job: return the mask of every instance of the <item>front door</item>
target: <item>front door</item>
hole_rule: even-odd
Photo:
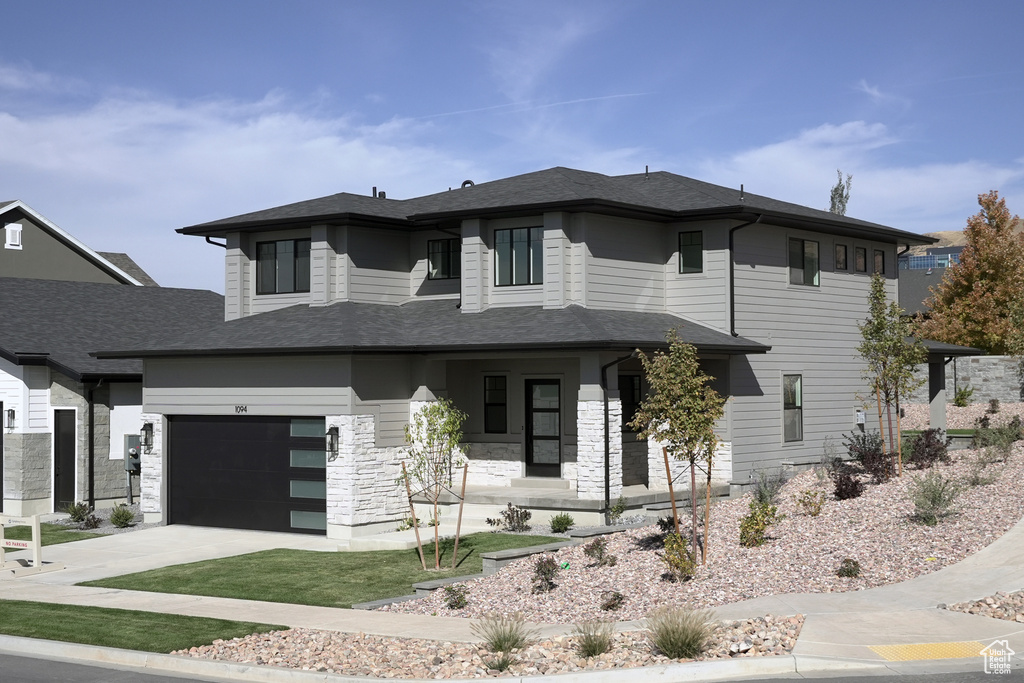
[[[559,379],[535,379],[526,381],[525,387],[526,403],[526,473],[528,477],[561,477],[561,450],[560,390]]]
[[[76,430],[75,410],[54,410],[54,501],[55,511],[62,510],[75,501],[75,440]]]

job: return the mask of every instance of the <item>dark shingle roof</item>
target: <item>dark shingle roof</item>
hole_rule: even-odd
[[[4,302],[0,323],[0,356],[14,363],[48,365],[73,378],[142,375],[142,361],[129,359],[100,359],[90,356],[90,352],[112,347],[158,344],[165,335],[177,336],[222,322],[224,309],[223,296],[210,291],[152,287],[139,287],[114,284],[9,278],[0,278],[0,301]]]
[[[929,245],[935,239],[876,224],[729,188],[665,172],[612,176],[561,167],[557,167],[406,200],[384,199],[346,193],[296,203],[179,229],[183,234],[222,235],[229,231],[285,224],[309,224],[319,221],[362,219],[384,221],[410,228],[462,216],[512,214],[548,210],[594,210],[647,217],[665,221],[717,216],[747,219],[756,214],[767,214],[777,222],[786,220],[846,234],[861,234],[879,239]]]
[[[111,263],[145,286],[159,286],[157,282],[144,271],[131,257],[124,253],[104,252],[97,252],[98,254]]]
[[[977,348],[958,345],[927,339],[921,339],[920,341],[933,359],[937,359],[952,356],[971,356],[984,355],[984,351]]]
[[[584,349],[626,349],[664,346],[667,330],[678,327],[682,338],[705,352],[738,353],[766,352],[770,347],[666,314],[596,310],[575,306],[548,310],[537,307],[494,308],[480,313],[463,314],[454,300],[413,301],[400,306],[343,302],[324,307],[294,306],[231,321],[167,344],[164,339],[152,344],[115,346],[100,356],[126,356],[209,355],[259,353],[395,352],[524,350],[561,348]]]

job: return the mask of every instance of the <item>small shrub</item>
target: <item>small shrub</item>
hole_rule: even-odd
[[[866,452],[863,454],[862,465],[865,471],[872,476],[873,480],[877,483],[883,483],[891,479],[896,473],[896,466],[897,458],[895,453],[877,452]]]
[[[668,516],[658,518],[657,525],[661,533],[666,534],[674,531],[675,527],[674,517]]]
[[[987,413],[992,414],[998,414],[1000,411],[1000,401],[997,397],[989,400],[989,406],[987,409]]]
[[[414,528],[414,523],[412,515],[405,517],[397,523],[396,527],[397,531],[403,531],[408,530]]]
[[[113,525],[118,528],[126,528],[134,524],[135,518],[134,512],[126,504],[118,504],[112,509],[110,516],[110,520]]]
[[[525,617],[520,613],[515,613],[511,615],[501,615],[493,613],[484,617],[471,626],[471,632],[477,637],[484,641],[490,651],[508,653],[525,647],[537,635],[536,631],[529,629],[526,625]]]
[[[696,658],[705,650],[714,630],[714,613],[708,610],[697,611],[678,607],[664,607],[656,610],[647,616],[646,623],[650,640],[655,649],[671,659]]]
[[[533,514],[530,511],[515,505],[509,502],[506,509],[500,512],[498,520],[489,518],[485,520],[487,524],[493,527],[501,527],[504,531],[515,532],[522,532],[529,531],[531,527],[528,523]]]
[[[955,513],[955,503],[963,490],[962,486],[951,478],[947,478],[935,470],[932,470],[922,477],[915,477],[912,481],[910,492],[910,497],[915,507],[914,519],[928,526],[934,526],[943,518]]]
[[[837,570],[838,577],[851,578],[859,577],[861,570],[860,564],[857,560],[850,558],[846,558],[841,561],[839,568]]]
[[[605,591],[602,595],[601,609],[605,611],[611,611],[619,609],[625,603],[625,598],[623,594],[617,591]]]
[[[617,559],[614,555],[607,554],[607,540],[600,536],[584,546],[584,554],[595,562],[593,566],[615,566]]]
[[[577,639],[576,648],[581,657],[589,658],[601,655],[609,651],[613,642],[614,626],[611,621],[593,620],[576,624],[572,633]]]
[[[549,592],[555,588],[554,579],[560,569],[557,561],[553,555],[544,554],[535,563],[534,567],[533,584],[533,593]]]
[[[946,436],[944,431],[940,429],[926,429],[917,438],[913,440],[908,461],[919,469],[927,469],[938,463],[949,463],[948,446],[952,442],[952,438]]]
[[[560,513],[553,516],[550,521],[550,528],[553,533],[565,533],[571,529],[572,529],[575,524],[573,517],[567,513]]]
[[[66,504],[65,511],[69,516],[71,521],[75,523],[83,523],[91,511],[91,509],[85,501]]]
[[[865,457],[878,459],[884,452],[884,441],[880,432],[876,431],[869,431],[862,433],[855,431],[846,436],[845,444],[850,458],[863,465]]]
[[[101,524],[101,520],[93,514],[88,514],[79,524],[78,528],[82,530],[89,530],[98,528]]]
[[[802,513],[812,517],[816,517],[820,514],[825,501],[825,493],[821,491],[811,490],[807,489],[794,497],[794,501],[797,507]]]
[[[1014,441],[1024,440],[1024,422],[1020,415],[1014,415],[1010,422],[1005,425],[1004,428],[1014,435]]]
[[[502,672],[506,671],[515,661],[514,657],[510,654],[502,652],[497,658],[483,661],[488,669]]]
[[[778,507],[773,504],[765,504],[753,499],[750,503],[748,515],[741,520],[740,527],[740,544],[745,547],[756,547],[764,544],[767,539],[766,533],[769,526],[783,518],[778,513]]]
[[[849,472],[839,472],[833,477],[834,485],[834,495],[837,500],[845,500],[858,498],[863,492],[865,487],[863,482]]]
[[[468,602],[468,596],[469,590],[467,586],[463,584],[453,584],[443,588],[445,595],[445,604],[448,609],[457,610],[461,609],[467,606]]]
[[[615,504],[610,507],[608,511],[608,517],[610,524],[617,524],[626,510],[626,499],[620,494]]]
[[[961,408],[966,407],[970,404],[970,401],[974,391],[969,385],[965,385],[965,386],[956,390],[954,398],[954,405]]]
[[[975,420],[975,427],[978,429],[989,429],[991,426],[991,418],[986,414]]]
[[[691,579],[694,575],[696,567],[695,559],[686,540],[676,533],[668,533],[664,541],[664,552],[660,559],[666,564],[668,572],[674,580],[681,582]]]
[[[1005,462],[1011,454],[1014,443],[1020,436],[1016,427],[1011,423],[1000,427],[990,428],[981,428],[976,430],[973,442],[974,448],[987,448],[992,450],[991,457],[1000,462]]]
[[[763,505],[771,505],[777,503],[779,494],[786,481],[785,477],[782,470],[768,471],[762,470],[757,472],[757,475],[753,491],[754,500]]]
[[[832,437],[827,435],[823,443],[823,452],[819,459],[819,463],[812,468],[819,484],[824,485],[826,481],[833,477],[836,472],[842,467],[842,460],[838,453],[838,449]]]

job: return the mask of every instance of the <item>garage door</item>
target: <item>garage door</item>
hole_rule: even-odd
[[[326,530],[326,485],[325,418],[186,416],[168,417],[168,487],[170,523],[233,528],[325,534]]]

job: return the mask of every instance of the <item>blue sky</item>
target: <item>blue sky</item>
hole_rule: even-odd
[[[174,228],[342,191],[369,193],[374,185],[398,199],[559,165],[612,174],[664,170],[824,209],[838,168],[854,176],[848,215],[917,232],[962,229],[981,192],[998,189],[1014,213],[1024,213],[1024,63],[1020,58],[1024,3],[1015,1],[929,2],[641,2],[454,2],[259,1],[177,0],[173,2],[36,0],[5,4],[0,57],[0,199],[21,199],[97,251],[127,251],[163,285],[223,290],[223,251],[174,232]]]

